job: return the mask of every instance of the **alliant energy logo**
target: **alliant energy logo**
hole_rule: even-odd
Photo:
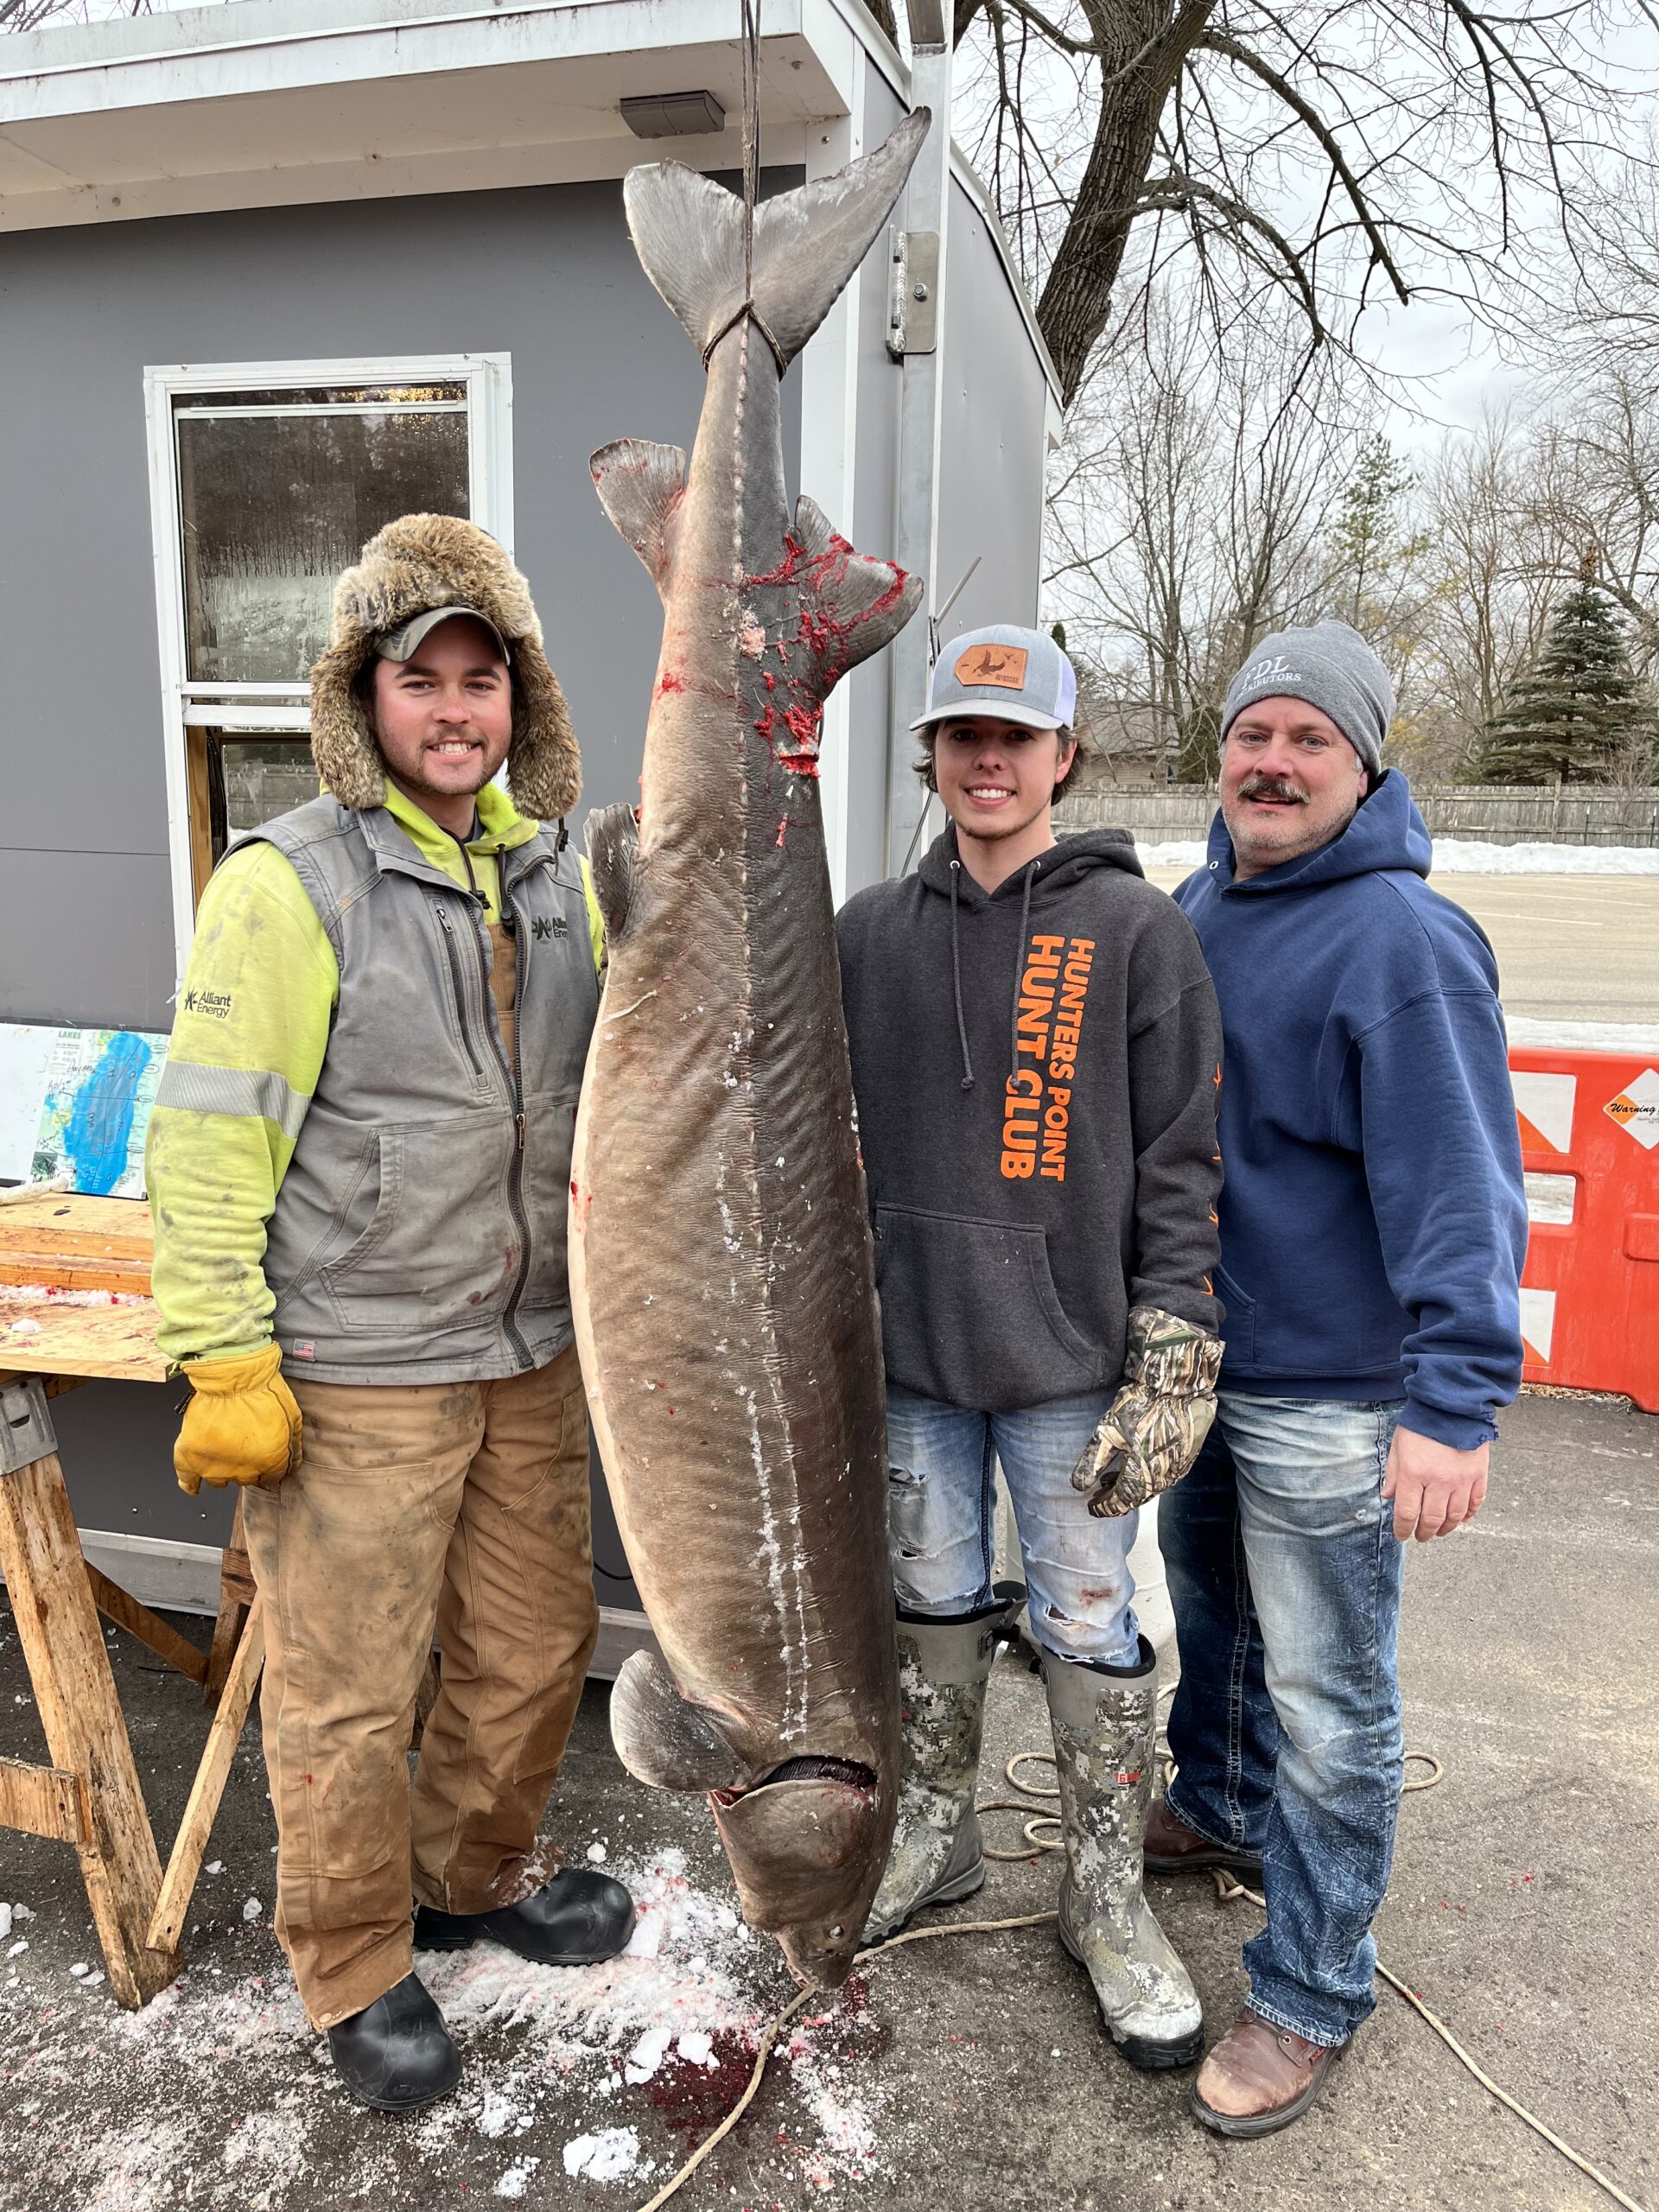
[[[1001,1173],[1007,1179],[1065,1179],[1071,1091],[1082,1034],[1095,941],[1039,932],[1033,935],[1020,985],[1014,1067],[1007,1082]]]
[[[1659,1144],[1659,1071],[1649,1067],[1628,1084],[1621,1093],[1607,1103],[1604,1111],[1647,1150]]]

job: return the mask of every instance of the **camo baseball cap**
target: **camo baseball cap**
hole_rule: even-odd
[[[428,635],[442,622],[460,616],[480,624],[494,639],[505,661],[512,662],[511,649],[494,623],[475,607],[455,605],[426,610],[376,639],[373,649],[378,655],[397,664],[405,663],[412,657]]]
[[[1039,728],[1069,728],[1076,715],[1077,678],[1068,655],[1046,632],[1010,625],[995,625],[965,632],[944,647],[932,672],[926,712],[910,726],[914,731],[948,719],[983,715]]]

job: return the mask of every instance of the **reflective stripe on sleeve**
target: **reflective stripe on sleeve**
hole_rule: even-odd
[[[156,1107],[271,1121],[289,1139],[296,1139],[310,1103],[275,1071],[230,1069],[168,1059],[156,1097]]]

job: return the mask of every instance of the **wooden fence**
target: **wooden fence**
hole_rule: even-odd
[[[1650,847],[1659,845],[1659,786],[1624,789],[1584,785],[1542,786],[1421,785],[1412,791],[1433,836],[1509,845],[1532,842],[1587,845]],[[1057,810],[1056,823],[1062,830],[1107,825],[1128,827],[1142,843],[1203,840],[1218,804],[1214,789],[1179,785],[1140,789],[1107,785],[1083,791]]]

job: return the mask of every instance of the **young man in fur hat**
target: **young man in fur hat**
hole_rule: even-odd
[[[1074,765],[1075,673],[1056,641],[1039,631],[999,626],[957,639],[935,669],[923,731],[925,774],[950,819],[914,874],[862,891],[841,912],[838,938],[855,1090],[875,1233],[887,1385],[892,1546],[904,1705],[905,1763],[897,1836],[865,1940],[887,1937],[924,1906],[966,1897],[985,1879],[974,1792],[995,1637],[1017,1602],[992,1584],[991,1472],[1000,1459],[1014,1510],[1053,1730],[1066,1865],[1059,1899],[1059,1937],[1088,1972],[1108,2030],[1125,2058],[1145,2069],[1190,2064],[1202,2050],[1200,2000],[1142,1893],[1141,1840],[1154,1784],[1157,1662],[1135,1620],[1128,1560],[1140,1508],[1185,1473],[1213,1415],[1217,1369],[1215,1102],[1221,1025],[1194,931],[1167,898],[1147,884],[1125,832],[1102,829],[1056,840],[1051,810]]]
[[[336,585],[332,644],[312,673],[313,749],[326,794],[252,832],[229,852],[205,893],[148,1144],[161,1346],[194,1384],[174,1457],[182,1488],[238,1484],[267,1643],[261,1712],[279,1844],[276,1925],[308,2012],[352,2095],[379,2109],[410,2109],[454,2086],[461,2060],[410,1955],[490,1938],[542,1963],[592,1963],[625,1948],[634,1920],[627,1891],[590,1867],[547,1872],[534,1847],[597,1634],[589,1541],[588,1426],[565,1276],[566,1196],[575,1109],[597,999],[598,922],[556,822],[578,798],[579,753],[524,581],[483,530],[452,517],[410,516],[384,529]],[[435,1629],[443,1667],[412,1783],[406,1764],[416,1694]],[[490,781],[505,760],[512,800]]]

